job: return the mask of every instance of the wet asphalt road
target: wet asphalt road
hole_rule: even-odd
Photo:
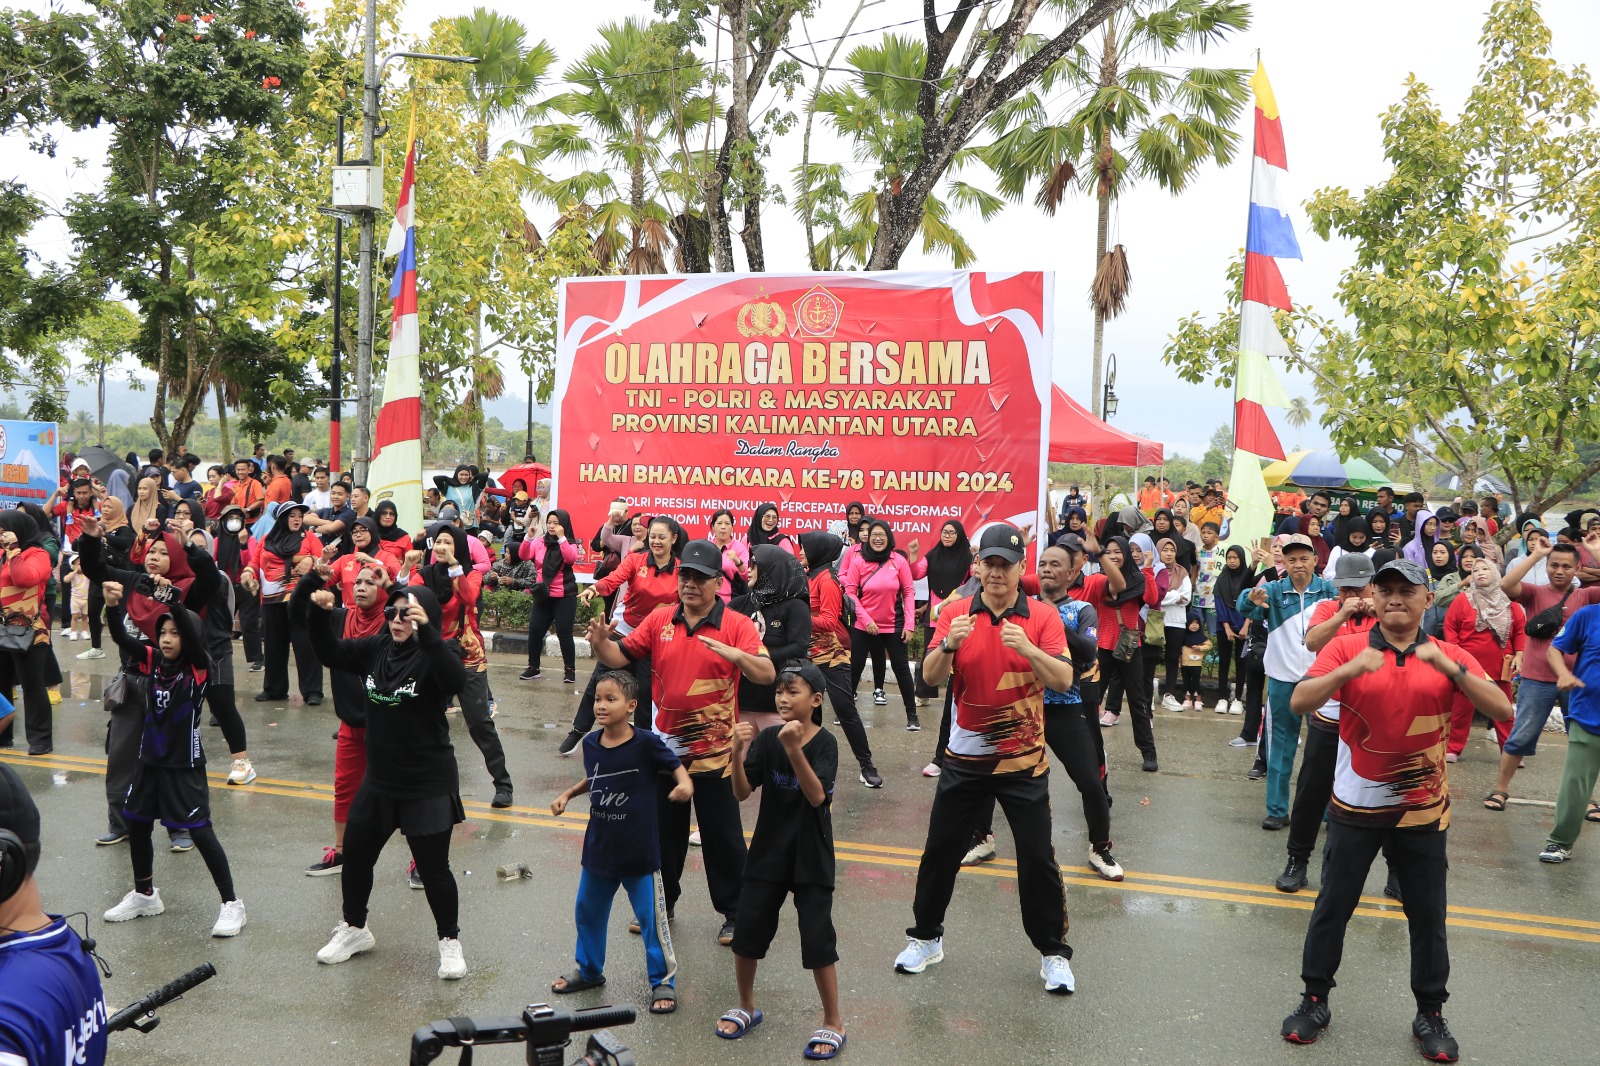
[[[1245,779],[1251,752],[1226,747],[1240,720],[1211,713],[1157,716],[1162,773],[1143,775],[1126,724],[1109,731],[1115,850],[1130,876],[1117,887],[1092,878],[1077,795],[1063,774],[1054,779],[1057,857],[1068,870],[1076,996],[1044,995],[1035,956],[1020,927],[1008,831],[997,830],[1001,860],[960,879],[947,924],[946,961],[915,978],[891,972],[903,940],[933,782],[918,776],[937,734],[905,732],[896,708],[874,708],[863,693],[870,738],[888,786],[874,794],[850,776],[838,783],[833,810],[841,872],[835,902],[848,1062],[939,1064],[994,1059],[1013,1062],[1368,1065],[1414,1062],[1405,924],[1383,899],[1381,862],[1349,932],[1331,1031],[1311,1049],[1283,1044],[1277,1026],[1297,1000],[1300,950],[1311,895],[1283,896],[1269,886],[1283,864],[1284,834],[1261,831],[1262,785]],[[260,780],[248,789],[212,788],[213,814],[250,921],[236,940],[209,939],[219,902],[198,854],[157,853],[156,877],[166,914],[110,926],[99,915],[132,886],[126,847],[96,848],[91,839],[104,828],[101,689],[113,661],[80,664],[60,645],[68,673],[52,757],[31,760],[6,751],[36,794],[46,827],[40,881],[49,911],[84,911],[115,976],[106,982],[108,1001],[121,1005],[203,961],[214,961],[220,975],[166,1010],[156,1033],[113,1036],[111,1061],[127,1065],[221,1061],[404,1063],[412,1030],[429,1020],[464,1014],[511,1014],[548,996],[549,980],[570,967],[584,801],[556,821],[547,803],[582,770],[554,753],[578,696],[573,686],[515,681],[520,663],[498,656],[491,672],[518,803],[510,812],[489,812],[489,779],[462,723],[453,726],[469,817],[453,843],[469,977],[458,983],[439,982],[433,927],[422,896],[403,885],[407,854],[397,836],[381,858],[370,920],[379,947],[339,967],[318,966],[313,957],[339,918],[339,879],[302,876],[331,837],[332,709],[242,702]],[[1590,826],[1573,862],[1552,868],[1534,860],[1549,824],[1565,739],[1548,734],[1515,785],[1522,802],[1497,816],[1478,804],[1492,784],[1495,751],[1479,732],[1453,773],[1451,1022],[1468,1062],[1526,1064],[1594,1062],[1591,993],[1600,965],[1600,826]],[[617,1031],[643,1065],[800,1061],[806,1036],[821,1020],[789,915],[757,980],[766,1022],[738,1043],[712,1036],[714,1018],[736,1002],[732,970],[693,850],[675,927],[681,1010]],[[564,1007],[647,1001],[642,958],[618,897],[606,988],[562,1000]],[[522,1061],[522,1048],[478,1051],[477,1066]],[[533,877],[501,884],[495,866],[526,861]],[[227,771],[219,731],[207,733],[213,771]]]

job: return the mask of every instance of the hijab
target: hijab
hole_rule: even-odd
[[[133,508],[134,499],[130,484],[130,476],[128,471],[119,468],[113,470],[109,476],[106,485],[109,497],[118,500],[125,510]],[[105,505],[102,501],[102,512]]]
[[[1443,564],[1436,563],[1433,559],[1433,552],[1431,546],[1429,551],[1427,568],[1430,576],[1436,583],[1449,576],[1457,574],[1455,554],[1446,544],[1446,551],[1448,555],[1447,561]],[[1435,545],[1443,542],[1436,541]]]
[[[370,674],[376,692],[390,695],[428,671],[429,652],[422,648],[420,639],[414,632],[412,637],[403,643],[395,642],[392,637],[386,640]],[[426,612],[429,625],[437,629],[441,627],[442,612],[438,600],[428,588],[418,585],[397,586],[388,593],[387,604],[397,610],[405,609],[404,598],[413,595]]]
[[[758,546],[771,543],[778,543],[785,539],[785,535],[776,529],[769,534],[762,525],[763,519],[768,512],[777,512],[777,506],[771,502],[759,504],[752,516],[747,533],[747,542],[752,551]]]
[[[1479,564],[1468,580],[1465,594],[1477,613],[1475,631],[1492,630],[1498,643],[1504,646],[1508,643],[1512,621],[1511,601],[1500,585],[1498,572],[1492,564]]]
[[[24,511],[14,508],[0,509],[0,529],[10,532],[15,536],[19,551],[34,547],[44,550],[46,546],[45,536],[32,517]]]
[[[151,489],[148,501],[139,500],[136,493],[129,513],[129,521],[138,533],[143,533],[145,524],[151,519],[156,518],[160,505],[159,484],[153,477],[140,480],[140,487],[149,482]]]
[[[1086,510],[1081,507],[1070,507],[1063,513],[1062,528],[1067,531],[1076,533],[1081,536],[1088,532],[1088,519]],[[1077,529],[1071,528],[1071,520],[1075,517],[1083,524]]]
[[[547,532],[544,537],[546,549],[540,572],[541,579],[548,585],[567,565],[560,547],[560,539],[551,535]],[[552,508],[545,517],[555,516],[567,534],[567,540],[572,541],[572,525],[569,513],[565,509]],[[570,594],[570,583],[565,583]]]
[[[1124,591],[1108,598],[1110,605],[1116,607],[1128,603],[1142,600],[1145,588],[1145,577],[1143,571],[1133,562],[1129,543],[1126,538],[1119,536],[1111,537],[1108,543],[1119,545],[1123,556],[1122,573],[1126,582]]]
[[[804,554],[808,575],[815,576],[825,570],[830,569],[833,563],[841,554],[844,546],[840,539],[829,532],[817,530],[800,534],[799,543]]]
[[[1375,548],[1381,544],[1388,545],[1389,531],[1393,522],[1392,516],[1380,508],[1374,508],[1366,515],[1369,529],[1369,538]],[[1382,529],[1378,528],[1378,522],[1382,522]]]
[[[1335,545],[1349,549],[1344,542],[1350,523],[1361,516],[1354,500],[1349,497],[1344,497],[1340,502],[1337,510],[1331,517],[1332,538]],[[1350,508],[1350,514],[1345,514],[1345,508],[1347,504]]]
[[[1127,537],[1146,530],[1150,528],[1151,522],[1137,506],[1131,506],[1122,509],[1117,515],[1117,523],[1121,526],[1123,536]]]
[[[882,565],[889,562],[895,551],[895,539],[893,531],[886,521],[875,519],[869,525],[869,536],[861,542],[860,549],[862,558],[867,562]],[[875,551],[870,544],[870,533],[880,527],[886,532],[887,544],[883,551]]]
[[[1239,569],[1230,568],[1226,564],[1217,576],[1214,588],[1214,595],[1217,603],[1226,603],[1230,609],[1236,609],[1236,605],[1241,594],[1253,586],[1255,576],[1247,553],[1242,545],[1232,544],[1227,548],[1226,557],[1237,555],[1240,561]]]
[[[127,527],[129,523],[124,506],[116,496],[109,496],[100,502],[102,533],[109,533],[117,529]]]
[[[158,601],[134,589],[129,589],[125,601],[127,617],[154,642],[158,636],[161,617],[171,614],[172,605]],[[177,591],[176,602],[180,602],[195,580],[195,575],[189,564],[185,546],[176,534],[164,531],[156,535],[165,546],[169,559],[169,566],[165,577]]]
[[[1161,562],[1152,536],[1146,533],[1138,533],[1127,539],[1131,545],[1140,548],[1146,559],[1145,566],[1158,574],[1165,569],[1165,564]],[[1163,539],[1173,539],[1175,535],[1170,533],[1163,535]]]
[[[1418,512],[1414,520],[1412,539],[1404,545],[1403,556],[1424,567],[1432,567],[1431,554],[1433,543],[1438,539],[1437,535],[1430,537],[1425,532],[1425,527],[1428,521],[1438,518],[1433,511],[1425,509]]]
[[[1475,543],[1482,550],[1484,557],[1497,566],[1503,564],[1503,554],[1499,545],[1494,539],[1490,532],[1488,520],[1480,516],[1469,519],[1467,524],[1478,530],[1478,538]]]
[[[229,531],[225,526],[230,517],[237,515],[243,524],[241,531],[249,530],[249,524],[242,510],[237,507],[230,506],[220,514],[215,527],[216,531],[214,556],[219,570],[232,580],[237,581],[242,568],[244,546],[239,541],[237,531]]]
[[[385,499],[373,507],[373,516],[380,516],[384,513],[391,513],[395,515],[395,525],[391,527],[385,527],[378,521],[376,536],[381,542],[390,542],[409,539],[409,534],[398,525],[398,510],[393,501]]]
[[[757,578],[749,593],[758,607],[767,607],[786,600],[798,599],[809,603],[809,587],[806,574],[799,563],[791,554],[774,545],[758,545],[752,552],[751,562],[757,569]]]
[[[1359,515],[1335,520],[1336,543],[1344,552],[1364,554],[1373,548],[1373,540],[1367,519]],[[1351,544],[1350,537],[1353,532],[1360,532],[1366,538],[1359,547]]]
[[[304,514],[308,509],[302,504],[290,503],[280,508],[275,516],[273,526],[263,541],[264,549],[277,556],[291,566],[304,541],[306,531],[303,525],[299,531],[288,529],[288,520],[291,514],[298,513]]]
[[[928,586],[931,598],[942,600],[964,581],[971,572],[972,563],[971,544],[961,522],[952,519],[945,522],[940,528],[940,538],[926,554]],[[945,526],[953,527],[956,533],[956,544],[946,548],[942,542],[943,530]]]

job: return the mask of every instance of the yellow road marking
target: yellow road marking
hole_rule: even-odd
[[[1123,882],[1107,882],[1087,867],[1063,866],[1064,881],[1082,887],[1311,911],[1316,897],[1285,894],[1270,886],[1197,877],[1128,871]],[[1600,921],[1451,905],[1447,922],[1451,926],[1600,944],[1600,932]],[[497,810],[479,801],[463,801],[473,819],[582,832],[589,818],[581,812],[570,812],[558,818],[541,809],[517,806]],[[224,792],[262,794],[333,802],[332,784],[260,777],[249,786],[228,786],[225,772],[207,773],[211,782]],[[836,855],[843,860],[881,866],[915,869],[920,863],[921,849],[835,840]],[[36,757],[0,752],[0,760],[12,764],[100,774],[105,774],[105,759],[63,754]],[[1362,896],[1356,913],[1369,917],[1403,921],[1405,915],[1396,902],[1383,897]],[[963,873],[1016,880],[1016,862],[999,859],[981,866],[964,868]]]

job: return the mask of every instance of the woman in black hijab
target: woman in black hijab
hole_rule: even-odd
[[[759,505],[752,516],[747,534],[747,543],[752,554],[758,546],[765,544],[785,545],[790,539],[787,534],[779,532],[780,515],[776,504],[768,502]],[[771,521],[767,522],[770,515]]]
[[[1139,613],[1142,606],[1154,607],[1160,601],[1155,584],[1134,561],[1128,540],[1120,535],[1105,541],[1101,559],[1102,573],[1116,569],[1123,583],[1121,591],[1112,592],[1108,581],[1098,602],[1089,600],[1097,608],[1101,635],[1100,672],[1104,687],[1102,725],[1114,725],[1119,718],[1123,696],[1125,692],[1133,719],[1135,743],[1144,757],[1143,768],[1153,773],[1157,767],[1153,731],[1151,701],[1152,691],[1146,680],[1142,662],[1143,626]],[[1131,643],[1131,652],[1125,659],[1118,656],[1119,641],[1125,652]]]
[[[437,926],[441,979],[459,979],[467,973],[459,938],[457,885],[448,865],[452,826],[465,820],[445,707],[466,686],[467,674],[460,656],[441,639],[441,606],[428,588],[402,585],[389,593],[386,632],[355,640],[342,639],[331,624],[334,595],[325,589],[312,594],[309,624],[317,654],[329,669],[345,671],[365,679],[369,702],[378,713],[368,714],[366,732],[367,770],[349,810],[342,869],[343,917],[328,944],[317,953],[318,961],[334,965],[374,946],[376,940],[366,925],[375,864],[396,829],[405,835]]]
[[[800,562],[783,549],[767,543],[754,549],[750,563],[750,592],[730,598],[731,609],[752,619],[772,662],[781,664],[810,658],[812,630],[809,582]],[[739,707],[741,718],[749,716],[758,732],[768,726],[782,724],[775,707],[776,681],[766,685],[758,684],[741,675],[739,686]]]
[[[1248,636],[1250,622],[1242,615],[1237,606],[1240,596],[1253,586],[1255,576],[1246,551],[1241,544],[1232,544],[1227,548],[1224,566],[1216,580],[1213,593],[1217,619],[1218,690],[1219,698],[1229,700],[1229,712],[1238,714],[1243,712],[1246,680],[1246,670],[1241,658]],[[1229,681],[1230,669],[1234,667],[1234,686],[1230,694]]]
[[[972,575],[972,546],[961,522],[952,518],[941,526],[938,542],[925,555],[929,610],[925,616],[922,627],[925,647],[931,646],[934,630],[931,620],[933,606],[943,602]],[[917,694],[919,699],[931,699],[939,697],[939,689],[922,684],[920,662],[917,666]]]
[[[386,542],[409,540],[409,534],[398,524],[398,510],[393,501],[385,499],[374,506],[373,512],[377,520],[379,541]]]

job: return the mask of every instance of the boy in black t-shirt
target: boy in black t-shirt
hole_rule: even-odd
[[[735,727],[732,765],[734,796],[741,802],[764,784],[759,812],[744,871],[744,881],[732,946],[741,1005],[719,1018],[716,1033],[725,1039],[738,1039],[762,1020],[762,1012],[754,1007],[754,982],[758,960],[764,957],[775,934],[784,897],[792,894],[798,915],[803,967],[812,971],[822,1004],[823,1024],[808,1040],[803,1054],[810,1059],[833,1059],[846,1043],[838,1002],[836,935],[831,917],[835,870],[830,804],[838,766],[838,745],[832,734],[820,727],[826,682],[819,668],[808,660],[795,660],[782,667],[777,678],[775,704],[784,724],[755,733],[752,723],[742,722]]]
[[[667,795],[672,802],[688,802],[694,793],[690,777],[675,754],[655,734],[634,729],[630,721],[637,702],[635,676],[626,671],[607,671],[596,682],[594,712],[601,730],[585,736],[581,750],[586,776],[551,802],[552,815],[561,816],[572,797],[589,793],[591,812],[585,835],[579,887],[575,907],[577,934],[574,970],[551,984],[555,994],[567,994],[603,986],[608,921],[614,896],[620,887],[627,893],[644,940],[649,981],[652,988],[651,1013],[666,1014],[676,1011],[675,978],[676,968],[660,871],[661,865],[656,807],[658,774],[672,774],[676,785]]]

